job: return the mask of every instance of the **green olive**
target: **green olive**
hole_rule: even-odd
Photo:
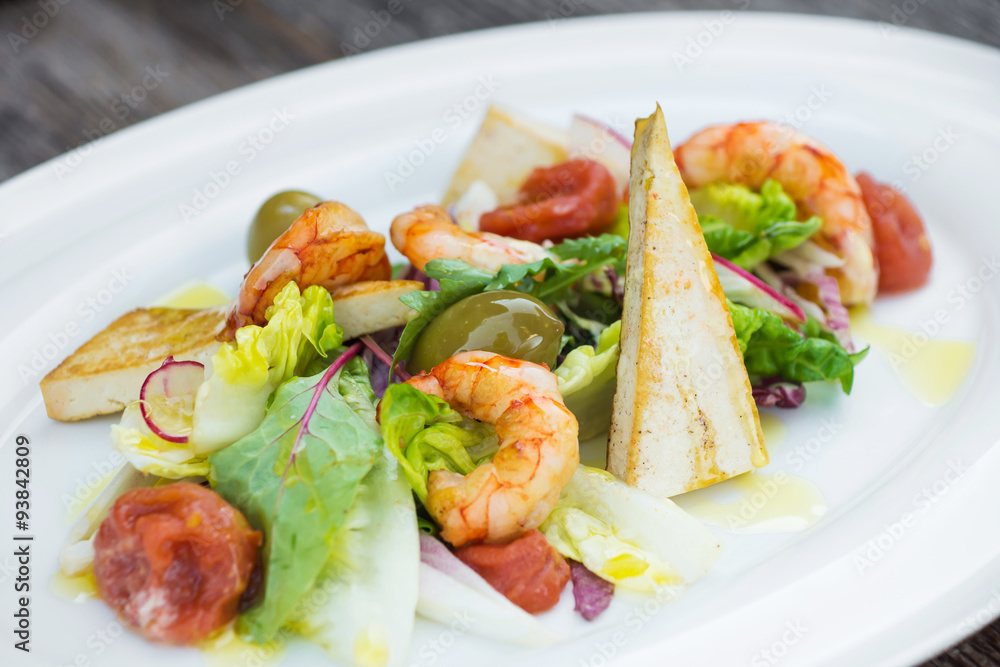
[[[269,246],[306,210],[321,202],[320,198],[306,192],[290,190],[277,193],[271,197],[260,207],[251,225],[247,242],[247,258],[253,263],[260,259]]]
[[[466,298],[452,305],[430,322],[418,338],[406,369],[414,373],[432,368],[457,353],[472,350],[483,350],[554,367],[561,346],[564,324],[544,303],[533,297],[519,292],[502,290],[481,293]]]

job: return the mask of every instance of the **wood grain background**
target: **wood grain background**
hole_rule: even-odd
[[[388,0],[166,0],[11,0],[0,2],[0,182],[90,140],[156,115],[231,88],[344,55],[344,44],[353,45],[357,30],[372,19],[370,12],[385,9]],[[712,0],[488,0],[399,0],[405,8],[361,48],[366,51],[451,33],[559,17],[569,7],[573,15],[655,10],[728,9],[747,6],[750,11],[781,11],[851,17],[935,31],[1000,47],[1000,3],[995,0]],[[944,667],[1000,665],[1000,624],[999,620],[926,665]]]

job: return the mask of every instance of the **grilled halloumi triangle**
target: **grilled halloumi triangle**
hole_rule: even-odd
[[[630,229],[617,387],[608,448],[608,470],[627,483],[659,497],[668,497],[715,483],[768,463],[761,427],[727,304],[686,188],[675,164],[660,106],[651,117],[637,121],[631,157],[629,216]]]
[[[139,391],[146,377],[169,356],[182,360],[193,360],[207,364],[220,345],[216,337],[225,324],[225,308],[202,309],[140,308],[123,315],[83,345],[46,376],[40,384],[49,417],[61,421],[74,421],[117,412],[139,397]],[[404,325],[417,313],[398,300],[401,295],[421,289],[421,282],[391,279],[387,281],[365,281],[340,287],[331,292],[335,320],[343,329],[346,340],[388,328]]]
[[[512,111],[494,106],[490,106],[475,137],[466,152],[450,183],[441,203],[447,207],[459,201],[473,183],[480,180],[486,183],[494,193],[501,205],[514,204],[520,187],[535,168],[552,166],[568,159],[568,135],[562,131]]]

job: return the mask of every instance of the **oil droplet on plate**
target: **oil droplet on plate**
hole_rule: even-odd
[[[156,301],[154,306],[174,308],[197,309],[227,305],[231,299],[223,292],[217,288],[205,282],[194,282],[176,289]]]
[[[827,508],[824,497],[818,488],[808,480],[782,472],[773,473],[749,472],[725,481],[671,498],[678,505],[697,519],[736,533],[780,533],[801,531],[819,520],[826,512]]]
[[[81,602],[98,597],[96,579],[92,567],[77,575],[70,576],[60,571],[55,574],[50,581],[50,590],[58,597],[74,602]]]
[[[362,667],[378,667],[387,664],[389,660],[388,639],[385,635],[385,631],[381,628],[370,627],[363,631],[357,633],[354,643],[354,657],[356,664]]]
[[[277,665],[282,662],[284,650],[283,642],[280,637],[265,644],[252,644],[240,638],[231,624],[217,635],[201,642],[198,646],[202,653],[206,664],[210,667],[231,667],[235,665],[258,665],[262,667]]]
[[[851,325],[854,332],[882,353],[907,390],[923,403],[933,406],[944,405],[955,395],[963,383],[971,367],[976,350],[975,342],[931,339],[923,333],[879,324],[874,321],[868,308],[860,307],[851,310]]]

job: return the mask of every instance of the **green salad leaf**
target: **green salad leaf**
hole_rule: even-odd
[[[735,228],[750,231],[757,230],[779,220],[795,220],[797,216],[797,209],[793,199],[785,193],[781,185],[773,179],[767,179],[762,185],[758,194],[744,185],[718,182],[690,191],[690,199],[699,215],[711,215],[725,220]]]
[[[195,452],[190,442],[178,443],[164,440],[151,430],[141,414],[141,401],[136,401],[125,407],[120,424],[111,426],[111,440],[113,445],[135,469],[143,473],[171,479],[206,476],[211,469],[206,457]]]
[[[504,265],[495,275],[457,259],[438,259],[427,263],[423,272],[439,281],[440,291],[417,291],[401,296],[400,300],[419,314],[404,327],[393,361],[394,365],[409,357],[420,334],[430,321],[450,306],[466,297],[486,291],[509,289],[532,295],[548,304],[563,298],[571,286],[585,276],[606,266],[622,267],[625,257],[627,242],[620,237],[608,233],[601,236],[568,240],[551,248],[550,253],[555,257],[524,264]]]
[[[495,276],[458,260],[434,260],[425,266],[425,271],[434,271],[439,284],[439,291],[415,291],[401,296],[400,300],[419,314],[405,325],[393,357],[393,367],[409,358],[420,334],[429,323],[453,304],[469,296],[482,292]]]
[[[619,356],[619,346],[621,322],[617,321],[600,334],[597,347],[585,345],[572,350],[554,372],[558,379],[560,391],[567,407],[579,421],[579,438],[583,440],[596,436],[608,430],[612,411],[612,402],[616,386],[616,366]]]
[[[621,203],[617,210],[615,220],[610,228],[609,233],[619,236],[627,240],[628,238],[630,226],[628,208],[628,203]]]
[[[418,530],[413,494],[395,458],[383,448],[374,467],[364,478],[342,527],[335,532],[330,544],[330,557],[313,587],[306,595],[285,627],[320,645],[337,664],[364,666],[379,665],[401,665],[409,652],[418,596],[420,553]]]
[[[236,330],[234,342],[223,344],[212,358],[212,373],[199,389],[195,402],[191,440],[198,453],[205,454],[227,446],[256,429],[264,418],[268,399],[277,387],[293,377],[302,375],[314,360],[327,357],[328,352],[342,345],[343,332],[334,322],[333,303],[328,290],[318,286],[310,286],[300,293],[297,283],[290,282],[282,289],[266,312],[266,326],[247,325]]]
[[[778,316],[758,308],[751,308],[728,301],[735,331],[748,374],[759,377],[770,377],[779,376],[790,381],[799,382],[839,380],[845,393],[850,393],[853,382],[854,366],[866,356],[868,349],[855,353],[848,353],[831,333],[822,330],[815,320],[809,321],[801,333],[787,326]]]
[[[470,474],[477,465],[468,450],[489,436],[491,430],[486,424],[468,429],[459,424],[464,418],[442,399],[423,393],[409,384],[392,384],[386,391],[379,405],[379,419],[386,447],[397,459],[409,484],[423,504],[427,498],[427,480],[431,470],[448,470],[462,474]]]
[[[763,183],[759,194],[742,185],[717,183],[690,191],[690,198],[697,212],[704,236],[709,250],[748,270],[770,257],[800,245],[822,227],[822,220],[814,216],[805,221],[797,221],[797,211],[794,201],[784,191],[777,181],[769,179]]]
[[[657,498],[625,484],[606,471],[580,465],[563,491],[553,511],[540,527],[550,544],[565,557],[581,562],[599,577],[628,589],[648,593],[695,580],[704,574],[719,557],[721,545],[710,531],[668,499]]]
[[[311,588],[330,557],[330,539],[343,523],[354,501],[360,483],[375,463],[382,441],[375,423],[374,398],[364,361],[354,356],[344,365],[344,358],[360,349],[359,343],[319,376],[296,378],[279,387],[259,428],[230,446],[209,456],[216,490],[243,513],[253,525],[264,532],[265,587],[262,601],[239,617],[238,629],[257,643],[268,642],[286,622],[305,593]]]

